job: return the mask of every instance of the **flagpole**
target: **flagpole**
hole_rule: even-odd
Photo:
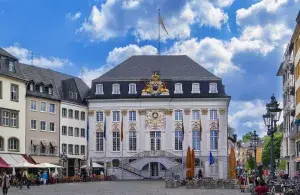
[[[106,155],[107,147],[107,139],[106,124],[106,117],[105,115],[104,124],[104,136],[105,146],[104,150],[105,154],[105,171],[104,169],[105,173],[105,177],[107,177],[107,153]]]
[[[124,162],[123,161],[123,113],[122,115],[121,128],[121,134],[122,148],[122,160],[121,158],[122,166],[122,181],[123,179],[123,169],[124,171],[123,166]]]
[[[160,9],[158,9],[158,55],[160,55]]]
[[[123,162],[124,164],[123,159],[123,140],[122,143],[122,181],[123,179]]]
[[[182,115],[182,137],[181,135],[182,143],[182,180],[184,180],[184,129],[183,116],[183,112]]]

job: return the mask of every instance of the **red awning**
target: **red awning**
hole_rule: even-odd
[[[22,154],[23,158],[27,160],[28,162],[32,164],[36,164],[34,160],[29,156],[25,154]]]
[[[10,168],[10,167],[0,156],[0,168]]]

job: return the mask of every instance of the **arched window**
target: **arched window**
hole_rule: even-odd
[[[3,151],[4,149],[4,138],[0,136],[0,151]]]
[[[131,83],[130,85],[129,83],[129,92],[127,93],[132,94],[136,94],[137,93],[136,88],[136,84],[135,83]]]
[[[103,89],[103,84],[96,84],[96,93],[97,95],[101,95],[104,94]]]
[[[19,139],[15,138],[9,138],[8,141],[8,150],[19,151]]]
[[[192,93],[200,93],[200,87],[199,83],[193,83],[192,86]]]
[[[175,85],[175,89],[174,93],[179,94],[179,93],[183,93],[182,88],[182,84],[180,83],[176,83]]]
[[[120,94],[120,85],[118,84],[113,84],[112,87],[112,94]]]

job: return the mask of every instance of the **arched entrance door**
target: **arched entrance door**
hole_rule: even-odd
[[[161,150],[161,131],[150,131],[150,142],[151,146],[150,147],[152,151],[159,150]]]

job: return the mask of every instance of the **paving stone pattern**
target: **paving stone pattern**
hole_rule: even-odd
[[[117,181],[103,182],[81,183],[73,183],[53,185],[39,186],[32,186],[30,189],[24,188],[20,190],[14,187],[9,189],[8,195],[242,195],[242,194],[246,195],[246,193],[242,193],[237,189],[233,190],[227,189],[186,189],[182,187],[174,189],[166,189],[165,186],[164,181],[146,181]]]

